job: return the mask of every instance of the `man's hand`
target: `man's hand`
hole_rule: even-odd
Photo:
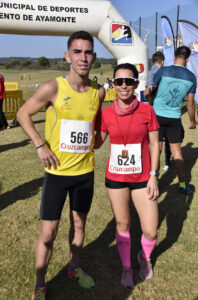
[[[57,165],[60,166],[60,163],[56,156],[53,153],[45,143],[43,146],[37,149],[38,155],[41,160],[44,167],[46,168],[46,167],[50,170],[52,166],[55,170],[57,169]]]
[[[147,185],[147,189],[148,199],[153,201],[156,200],[157,197],[159,196],[159,192],[157,180],[156,176],[152,175],[151,175]]]

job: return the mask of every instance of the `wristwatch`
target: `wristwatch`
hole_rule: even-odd
[[[159,170],[155,171],[150,171],[150,175],[160,176],[158,175],[160,175]]]

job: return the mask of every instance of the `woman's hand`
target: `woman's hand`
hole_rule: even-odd
[[[155,175],[151,175],[148,181],[147,188],[148,199],[152,201],[156,200],[159,195],[159,191],[157,177]]]

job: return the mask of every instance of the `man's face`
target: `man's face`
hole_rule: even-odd
[[[84,77],[88,76],[90,70],[94,61],[95,61],[96,55],[93,51],[93,47],[91,42],[87,40],[79,39],[75,39],[68,50],[69,51],[65,53],[65,57],[66,61],[70,64],[70,71],[75,73],[79,75],[80,77]]]

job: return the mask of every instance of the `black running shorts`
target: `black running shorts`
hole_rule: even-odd
[[[161,143],[164,139],[165,138],[170,143],[180,143],[183,141],[184,135],[184,129],[182,124],[181,119],[172,118],[168,118],[159,116],[157,116],[157,119],[160,126],[159,131],[159,140]]]
[[[46,172],[45,174],[42,194],[41,207],[40,211],[42,220],[60,220],[62,211],[66,198],[68,192],[69,192],[70,204],[70,209],[78,212],[87,213],[90,209],[93,196],[94,180],[94,172],[76,176],[64,176],[54,175]]]
[[[119,189],[128,187],[128,188],[132,190],[145,188],[147,185],[148,181],[141,182],[135,183],[127,182],[123,182],[113,181],[106,178],[105,179],[105,185],[107,188],[114,189]]]

